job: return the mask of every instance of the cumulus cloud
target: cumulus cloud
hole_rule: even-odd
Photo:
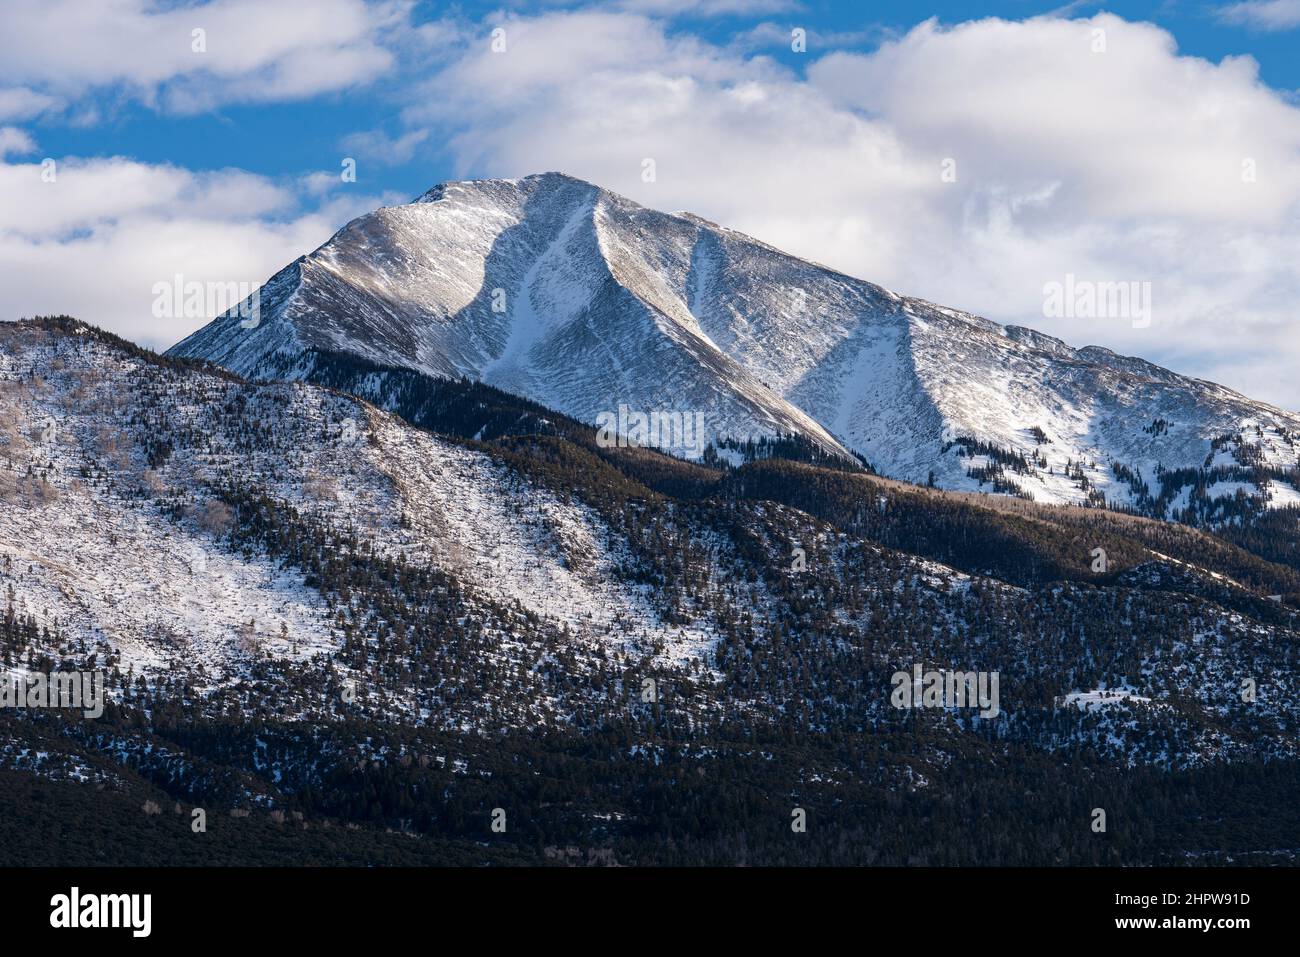
[[[304,210],[298,184],[285,185],[238,170],[197,173],[173,166],[145,164],[122,158],[67,159],[50,167],[37,163],[0,163],[0,289],[4,289],[4,320],[39,314],[68,313],[155,348],[167,347],[203,324],[211,316],[154,316],[154,284],[183,276],[185,282],[261,284],[275,271],[326,240],[343,222],[392,198],[339,191],[324,204]]]
[[[757,16],[799,10],[803,6],[796,0],[616,0],[613,7],[635,13],[661,16],[686,15],[698,17]]]
[[[1095,343],[1155,359],[1277,401],[1300,406],[1291,371],[1300,355],[1296,259],[1300,238],[1300,109],[1260,81],[1255,61],[1245,56],[1214,63],[1181,54],[1167,31],[1104,14],[1087,19],[981,20],[947,28],[928,21],[870,53],[810,54],[805,72],[674,31],[657,19],[605,10],[497,18],[508,42],[505,53],[493,53],[484,34],[419,90],[404,115],[411,128],[439,128],[464,172],[513,176],[545,169],[563,169],[662,209],[689,209],[801,255],[914,295],[1051,332],[1076,344]],[[1044,316],[1043,286],[1068,274],[1089,280],[1151,282],[1153,322],[1145,329],[1121,319],[1060,319]],[[640,175],[644,158],[655,159],[657,179],[647,184]]]
[[[1224,22],[1264,30],[1288,30],[1300,26],[1300,0],[1245,0],[1245,2],[1232,3],[1218,10],[1218,18]]]
[[[357,132],[344,137],[341,143],[342,148],[363,159],[370,160],[383,166],[400,165],[410,162],[419,146],[429,138],[429,129],[416,129],[397,137],[392,137],[380,130]]]
[[[26,131],[13,127],[0,127],[0,161],[10,154],[22,154],[32,152],[36,147],[35,141]]]
[[[61,104],[58,99],[24,87],[0,88],[0,121],[19,121],[31,119],[49,110],[58,108]]]
[[[385,40],[392,30],[406,21],[409,6],[395,2],[366,3],[361,0],[278,0],[273,5],[255,0],[215,0],[191,6],[164,6],[142,0],[7,0],[0,37],[0,81],[14,85],[19,92],[0,90],[0,118],[7,104],[6,94],[15,98],[14,110],[48,109],[61,100],[77,98],[99,88],[115,88],[146,103],[178,112],[196,112],[229,102],[260,102],[297,99],[370,81],[393,66],[394,57]]]
[[[674,27],[675,0],[638,0],[527,16],[502,11],[474,24],[459,13],[412,28],[406,3],[325,0],[325,7],[220,0],[184,7],[120,0],[95,5],[13,0],[0,39],[0,124],[64,107],[91,122],[98,105],[82,95],[107,84],[169,109],[192,110],[219,102],[304,96],[371,79],[397,60],[405,99],[399,123],[353,134],[341,144],[364,165],[405,164],[422,151],[445,147],[463,175],[517,175],[554,168],[573,173],[663,210],[691,210],[800,255],[910,294],[1053,333],[1075,344],[1099,343],[1298,408],[1300,253],[1300,107],[1264,84],[1248,56],[1212,62],[1181,54],[1166,30],[1108,15],[922,24],[868,52],[833,52],[814,35],[798,70],[762,53],[788,38],[787,28],[761,24],[711,42]],[[378,203],[328,170],[275,181],[234,171],[207,173],[109,158],[63,163],[56,190],[45,189],[36,162],[0,167],[0,287],[16,312],[72,311],[148,341],[167,344],[190,328],[158,329],[140,298],[162,274],[259,281],[326,238],[344,219]],[[1044,316],[1044,286],[1070,274],[1082,280],[1150,282],[1152,323]],[[1287,3],[1233,4],[1223,15],[1258,24],[1284,22]],[[34,146],[25,132],[0,125],[0,155],[29,156]],[[191,30],[206,28],[207,54],[191,53]],[[702,12],[723,15],[739,6],[725,0]],[[492,29],[504,30],[504,52],[493,52]],[[656,180],[641,177],[645,159],[655,160]]]

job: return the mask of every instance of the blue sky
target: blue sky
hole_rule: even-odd
[[[191,116],[162,112],[131,98],[115,104],[113,94],[104,96],[105,121],[73,127],[57,114],[30,123],[44,151],[51,155],[126,155],[151,163],[174,163],[196,171],[236,167],[272,176],[289,176],[332,167],[327,161],[343,153],[342,142],[351,132],[378,127],[399,131],[401,72],[365,86],[282,103],[229,104]],[[809,44],[812,55],[831,49],[871,50],[933,16],[948,24],[987,17],[1018,19],[1054,13],[1078,17],[1106,9],[1129,20],[1154,22],[1170,30],[1183,53],[1216,61],[1229,56],[1251,55],[1259,62],[1261,79],[1280,91],[1300,91],[1300,32],[1284,30],[1263,30],[1225,24],[1221,11],[1230,4],[1162,2],[1062,3],[1023,0],[989,3],[886,1],[869,3],[824,2],[754,5],[759,13],[681,16],[671,19],[672,28],[722,44],[763,22],[824,34],[830,42]],[[374,189],[415,196],[444,179],[483,175],[492,171],[462,165],[434,138],[403,164],[359,168],[357,181]],[[412,20],[426,23],[451,16],[485,24],[500,11],[574,9],[578,4],[450,4],[421,2],[412,9]],[[793,54],[786,46],[771,46],[763,50],[794,70],[802,70],[812,58]]]
[[[1229,3],[835,3],[788,0],[618,0],[608,3],[429,4],[384,0],[149,2],[144,0],[8,0],[0,9],[0,317],[66,310],[157,348],[171,344],[203,321],[158,320],[149,311],[153,283],[178,275],[204,280],[259,282],[353,217],[379,205],[406,201],[443,179],[566,170],[661,209],[689,209],[789,250],[909,294],[1154,360],[1297,409],[1300,281],[1300,0]],[[1151,283],[1151,325],[1046,316],[1042,288],[1066,276]],[[806,51],[791,49],[792,29],[807,31]],[[338,176],[346,158],[356,161],[356,182]],[[658,164],[655,182],[640,175],[646,157]],[[505,49],[491,50],[492,30],[504,30]],[[936,172],[948,160],[957,172],[950,183]],[[40,177],[48,159],[58,176]]]

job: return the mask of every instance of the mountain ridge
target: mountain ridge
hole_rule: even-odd
[[[249,331],[229,313],[178,343],[169,354],[206,358],[255,378],[312,378],[315,352],[339,352],[441,378],[479,379],[590,423],[615,408],[697,410],[714,436],[748,437],[795,433],[846,459],[862,459],[886,476],[958,490],[994,490],[1047,502],[1107,504],[1168,518],[1192,513],[1209,522],[1229,518],[1237,483],[1246,482],[1255,509],[1300,503],[1300,489],[1288,479],[1298,463],[1299,415],[1098,345],[1078,347],[1024,326],[1007,325],[882,288],[689,214],[665,214],[563,173],[440,183],[408,205],[382,208],[352,221],[321,247],[284,268],[263,288],[263,323]],[[382,390],[371,383],[367,397],[384,405]]]
[[[329,385],[249,381],[219,366],[155,354],[70,319],[0,323],[0,647],[8,674],[100,669],[108,680],[102,720],[40,708],[0,709],[0,791],[15,797],[4,830],[56,835],[102,792],[119,808],[198,806],[256,828],[282,826],[392,828],[422,861],[453,839],[457,858],[496,855],[478,844],[493,808],[532,808],[540,785],[549,798],[499,850],[530,861],[544,845],[609,847],[622,862],[768,860],[905,861],[944,849],[931,835],[943,807],[968,848],[997,833],[996,848],[968,852],[971,861],[1080,861],[1178,861],[1206,846],[1199,829],[1128,829],[1124,820],[1149,820],[1174,788],[1206,795],[1207,812],[1240,800],[1257,821],[1215,844],[1221,856],[1291,853],[1290,831],[1268,838],[1293,811],[1298,722],[1294,647],[1300,628],[1300,562],[1273,564],[1206,531],[1115,512],[945,491],[765,453],[739,466],[690,462],[647,448],[599,447],[590,427],[488,385],[338,364],[338,378],[383,376],[406,414],[392,415]],[[890,699],[891,675],[919,667],[1001,674],[998,716],[941,708],[901,710]],[[815,807],[827,842],[782,846],[792,800]],[[129,814],[104,825],[173,860],[163,827],[137,836]],[[1114,847],[1091,839],[1089,808],[1119,806]],[[924,843],[891,848],[899,813],[910,815]],[[310,857],[306,846],[284,842],[255,858]]]

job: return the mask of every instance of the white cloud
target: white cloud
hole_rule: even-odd
[[[198,175],[174,166],[151,165],[120,158],[81,160],[73,158],[58,162],[52,182],[42,178],[41,164],[0,165],[0,231],[38,239],[58,238],[70,232],[80,232],[133,217],[219,219],[234,222],[270,215],[293,206],[293,195],[264,178],[238,170],[228,170]]]
[[[24,87],[13,87],[11,88],[0,88],[0,121],[20,121],[34,118],[47,111],[58,108],[61,104],[57,98],[39,93]],[[0,73],[4,72],[0,67]]]
[[[389,31],[405,21],[408,5],[394,1],[367,4],[359,0],[278,0],[273,5],[255,0],[215,0],[191,6],[164,6],[140,0],[6,0],[0,40],[0,82],[16,85],[28,95],[48,109],[61,99],[76,98],[98,88],[117,88],[148,103],[179,112],[196,112],[228,102],[259,102],[296,99],[368,82],[392,67],[394,56],[385,44]],[[7,102],[0,92],[0,111]]]
[[[13,127],[0,127],[0,161],[10,154],[19,154],[30,153],[36,149],[36,143],[26,131]]]
[[[800,10],[803,6],[796,0],[617,0],[612,6],[625,11],[656,16],[677,16],[686,15],[695,17],[758,16]]]
[[[302,212],[297,190],[238,170],[200,174],[170,166],[154,166],[120,158],[60,160],[53,183],[42,179],[41,164],[0,164],[0,289],[4,289],[4,320],[39,314],[68,313],[153,347],[166,347],[203,324],[203,317],[157,319],[152,313],[154,284],[182,275],[186,281],[260,284],[277,270],[327,239],[344,221],[393,198],[342,192],[324,206]]]
[[[1264,30],[1288,30],[1300,26],[1300,0],[1247,0],[1225,6],[1218,11],[1218,18],[1224,22]]]
[[[66,37],[36,23],[33,3],[17,0],[0,39],[0,111],[50,110],[106,83],[177,110],[236,99],[305,95],[371,77],[393,57],[445,64],[409,87],[402,129],[359,132],[342,141],[364,164],[405,163],[430,142],[446,143],[464,174],[513,176],[560,168],[664,210],[688,209],[799,254],[906,293],[1153,359],[1300,408],[1300,386],[1292,372],[1300,358],[1300,274],[1300,108],[1262,83],[1249,57],[1215,63],[1180,55],[1169,33],[1104,14],[1085,20],[976,21],[947,29],[927,22],[867,53],[829,53],[811,43],[803,74],[750,51],[781,32],[743,34],[723,47],[671,29],[664,20],[608,6],[525,17],[501,12],[476,25],[457,16],[397,34],[410,12],[405,4],[328,0],[330,15],[233,0],[161,9],[135,0],[86,5],[54,0],[55,21],[84,16]],[[190,328],[157,329],[143,300],[153,282],[179,272],[220,281],[260,281],[376,202],[326,169],[285,184],[235,171],[205,174],[117,159],[62,162],[57,187],[41,183],[37,164],[0,165],[0,284],[12,313],[69,311],[143,340],[167,345]],[[1152,283],[1153,324],[1044,318],[1043,285],[1065,276]],[[189,63],[189,29],[202,21],[210,31],[207,67]],[[35,144],[11,126],[0,137],[0,151],[24,156]],[[491,52],[490,29],[506,30],[506,53]],[[656,160],[657,182],[640,179],[645,158]],[[943,160],[956,161],[956,183],[941,180]],[[75,107],[93,122],[94,106],[83,101]],[[1094,52],[1097,30],[1104,31],[1105,52]]]
[[[661,22],[629,14],[583,11],[495,21],[507,31],[507,53],[492,53],[484,35],[416,93],[405,115],[412,128],[439,127],[466,173],[513,176],[557,168],[608,186],[656,208],[694,211],[794,252],[911,294],[1052,332],[1076,344],[1094,342],[1161,361],[1299,407],[1300,389],[1285,371],[1300,361],[1300,275],[1300,109],[1260,82],[1254,60],[1234,57],[1217,64],[1179,54],[1168,32],[1103,14],[1086,20],[977,21],[949,29],[927,22],[869,54],[836,53],[812,60],[805,77],[769,60],[666,31]],[[1043,285],[1070,272],[1083,279],[1151,281],[1154,322],[1145,330],[1120,320],[1086,322],[1043,318]],[[657,182],[641,182],[641,159],[656,159]],[[957,182],[941,180],[941,163],[956,160]],[[1273,365],[1242,365],[1247,350]],[[1104,31],[1105,52],[1093,52],[1097,30]]]
[[[810,26],[798,26],[803,32],[804,53],[815,56],[833,49],[873,44],[897,37],[897,31],[882,24],[875,24],[861,29],[825,32]],[[784,51],[792,50],[794,25],[765,21],[734,35],[727,44],[727,49],[732,52],[749,53],[764,49],[778,48]]]
[[[384,166],[401,165],[410,162],[419,146],[429,138],[428,129],[416,129],[397,137],[391,137],[379,130],[366,131],[350,134],[342,139],[341,145],[343,149],[363,159],[367,159]]]

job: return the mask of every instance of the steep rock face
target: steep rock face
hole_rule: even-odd
[[[440,184],[410,205],[381,209],[355,220],[319,249],[283,269],[262,289],[260,323],[253,327],[234,313],[220,318],[174,347],[172,354],[206,358],[251,377],[311,379],[322,354],[341,355],[438,377],[479,379],[590,423],[624,405],[632,411],[697,413],[709,438],[801,433],[830,451],[859,454],[885,475],[950,488],[1011,492],[1047,502],[1107,501],[1174,518],[1189,509],[1212,519],[1240,488],[1262,507],[1300,501],[1286,471],[1296,465],[1300,417],[1222,388],[1093,346],[1076,349],[1053,337],[900,295],[793,256],[693,215],[658,213],[593,185],[554,172],[521,178]],[[669,446],[668,450],[693,458],[700,446]],[[372,382],[361,392],[382,402],[383,389]]]
[[[325,246],[277,273],[262,293],[260,323],[254,328],[232,313],[174,347],[172,354],[210,358],[242,374],[265,378],[310,378],[313,353],[339,353],[440,377],[480,379],[587,421],[623,405],[634,411],[688,411],[701,413],[711,436],[801,432],[832,450],[841,448],[816,422],[766,387],[742,363],[710,342],[646,257],[690,255],[689,234],[701,231],[685,219],[664,217],[680,227],[646,250],[636,238],[638,207],[592,186],[556,174],[515,181],[440,185],[412,205],[383,209],[350,223]]]

